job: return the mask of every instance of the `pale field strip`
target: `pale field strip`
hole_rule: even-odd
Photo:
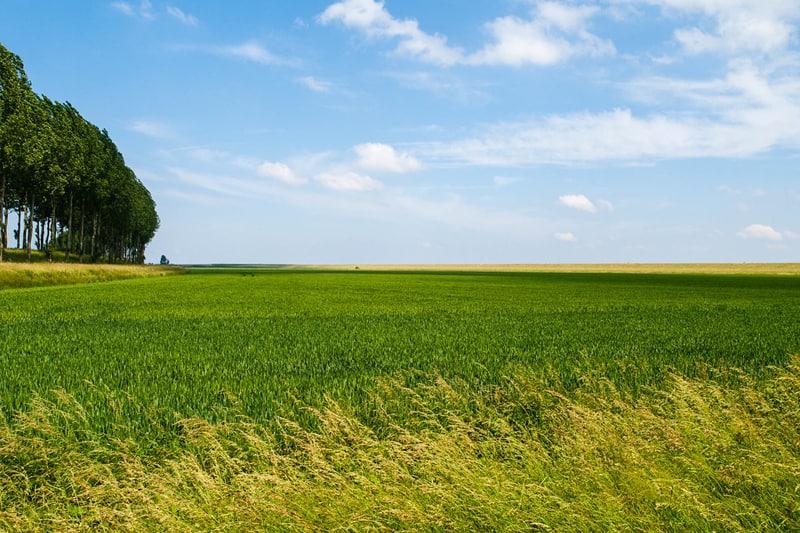
[[[51,263],[41,262],[34,263],[2,262],[0,265],[0,271],[10,272],[55,273],[59,272],[68,273],[73,273],[89,271],[92,272],[103,272],[126,273],[140,275],[150,275],[157,276],[162,275],[168,272],[168,268],[159,266],[143,265],[90,264],[64,263],[59,263],[55,262]]]
[[[660,273],[737,274],[787,275],[800,275],[800,263],[609,263],[607,264],[370,264],[310,265],[296,268],[303,268],[325,270],[403,271],[472,272],[552,272],[575,273]]]
[[[341,271],[354,270],[373,271],[494,272],[552,272],[575,273],[681,273],[726,274],[800,275],[800,263],[608,263],[586,264],[358,264],[283,265],[276,268],[282,270],[322,270]],[[0,272],[51,273],[78,274],[82,272],[104,272],[142,276],[159,276],[184,270],[177,266],[163,267],[159,265],[127,265],[56,263],[33,263],[1,262]],[[251,269],[265,268],[264,265],[236,265],[238,269]]]

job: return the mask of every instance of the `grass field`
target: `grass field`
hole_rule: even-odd
[[[0,481],[0,529],[228,530],[532,530],[789,530],[800,527],[800,371],[792,354],[800,353],[800,277],[793,275],[559,272],[413,272],[196,269],[187,275],[133,279],[104,283],[5,290],[0,301]]]

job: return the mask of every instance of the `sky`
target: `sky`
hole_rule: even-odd
[[[800,251],[800,2],[794,0],[243,0],[0,0],[0,43],[21,57],[35,92],[74,105],[87,120],[108,131],[131,168],[153,195],[162,224],[146,252],[149,263],[163,255],[176,264],[221,263],[319,264],[438,263],[799,262]]]

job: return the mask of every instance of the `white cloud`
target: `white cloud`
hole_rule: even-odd
[[[136,13],[134,7],[126,2],[114,2],[110,5],[125,15],[131,17],[135,17]]]
[[[559,203],[563,206],[591,213],[596,213],[598,210],[594,203],[584,195],[563,195],[559,197]]]
[[[598,55],[613,54],[615,50],[612,42],[601,39],[587,30],[586,21],[597,12],[598,8],[585,6],[574,7],[554,1],[542,2],[530,20],[513,17],[500,17],[486,24],[487,31],[494,41],[473,54],[466,54],[462,48],[448,45],[446,36],[432,35],[420,30],[418,22],[412,19],[398,20],[386,10],[383,3],[375,0],[344,0],[329,6],[318,18],[320,23],[340,22],[349,28],[360,30],[369,36],[400,40],[394,52],[426,62],[446,66],[459,64],[520,66],[525,64],[550,65],[581,55]]]
[[[181,22],[187,25],[193,26],[197,26],[199,24],[199,20],[194,16],[190,14],[185,13],[180,9],[176,7],[172,6],[167,6],[166,9],[169,14]]]
[[[615,47],[611,41],[601,39],[587,30],[586,21],[597,12],[599,8],[587,6],[574,7],[556,2],[542,2],[538,7],[538,12],[530,21],[511,16],[498,18],[485,25],[495,41],[466,58],[466,62],[472,64],[481,64],[521,66],[525,64],[550,65],[563,62],[575,56],[586,55],[594,56],[615,54]]]
[[[554,234],[554,236],[557,240],[565,242],[576,242],[577,238],[573,233],[569,232],[561,233],[559,232]]]
[[[265,65],[270,65],[287,64],[286,60],[279,57],[274,54],[255,41],[251,41],[238,45],[224,46],[213,48],[212,51],[218,55],[225,56],[234,57]]]
[[[366,170],[378,172],[385,172],[402,173],[414,171],[422,168],[422,164],[414,157],[406,153],[398,153],[392,146],[380,143],[365,143],[354,146],[354,150],[358,157],[357,166]]]
[[[546,163],[568,163],[599,161],[645,161],[710,157],[746,158],[780,147],[800,148],[800,79],[773,77],[759,72],[750,65],[737,65],[724,79],[707,82],[689,82],[665,79],[640,80],[626,87],[639,94],[649,91],[649,99],[664,97],[664,106],[675,106],[675,96],[693,106],[687,111],[665,111],[648,115],[639,115],[628,109],[546,116],[535,120],[491,125],[483,128],[479,136],[449,143],[430,143],[418,147],[417,152],[430,160],[449,161],[460,164],[478,164],[517,166]]]
[[[546,163],[571,163],[593,161],[652,161],[662,159],[716,157],[749,157],[780,147],[800,147],[800,83],[796,77],[779,74],[772,66],[757,67],[752,60],[731,62],[726,77],[704,81],[692,81],[653,77],[622,84],[624,88],[648,101],[656,100],[664,111],[647,114],[634,113],[631,109],[621,108],[611,110],[539,117],[529,122],[500,123],[474,138],[448,143],[429,143],[421,146],[420,155],[444,162],[512,166]],[[544,64],[560,61],[576,54],[612,53],[612,46],[587,32],[586,24],[598,11],[597,7],[575,7],[555,2],[542,2],[531,20],[509,17],[498,18],[488,25],[496,40],[473,55],[458,54],[449,56],[451,63]],[[721,27],[733,27],[734,21],[755,21],[750,33],[758,31],[758,21],[800,20],[800,6],[793,0],[650,0],[651,4],[680,13],[701,13],[720,21]],[[370,0],[352,0],[331,5],[319,19],[325,22],[336,20],[374,36],[398,36],[390,30],[397,22],[380,3]],[[786,37],[778,28],[771,28],[780,39],[773,47],[785,45]],[[745,46],[733,34],[729,35],[732,46]],[[762,43],[763,39],[754,37],[752,41]]]
[[[318,80],[311,76],[307,76],[299,79],[299,81],[309,89],[315,92],[326,93],[330,92],[332,87],[332,83],[324,81]]]
[[[339,191],[350,191],[357,192],[381,189],[383,185],[369,176],[360,174],[350,171],[342,172],[324,172],[315,176],[314,180],[327,188]]]
[[[447,45],[446,38],[436,35],[430,35],[420,30],[416,20],[396,20],[384,7],[384,3],[373,0],[344,0],[329,6],[318,18],[319,23],[326,24],[337,21],[348,27],[360,30],[372,37],[397,38],[401,41],[396,50],[397,53],[414,57],[427,62],[443,65],[453,65],[461,59],[462,52]]]
[[[790,240],[800,239],[800,234],[797,233],[789,230],[787,230],[783,232],[783,236]]]
[[[141,120],[133,122],[128,129],[135,132],[158,139],[167,140],[173,140],[177,137],[169,125],[157,121]]]
[[[272,178],[289,185],[303,185],[309,182],[308,180],[298,175],[289,167],[286,164],[270,162],[267,161],[260,164],[257,169],[257,174],[264,177]]]
[[[750,53],[773,53],[785,50],[795,37],[796,29],[791,22],[800,20],[800,10],[795,0],[649,0],[650,3],[669,9],[692,13],[702,13],[712,19],[713,29],[706,26],[681,28],[675,31],[675,38],[687,52],[693,54],[710,52],[727,54]]]
[[[777,231],[770,226],[759,224],[753,224],[748,226],[738,233],[737,234],[740,238],[747,239],[763,239],[775,241],[779,241],[783,239],[783,236]]]

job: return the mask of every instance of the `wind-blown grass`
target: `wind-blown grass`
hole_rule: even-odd
[[[181,446],[161,450],[161,455],[141,455],[140,450],[149,444],[92,429],[82,405],[63,392],[50,401],[37,396],[26,410],[0,428],[0,528],[9,530],[230,531],[278,530],[289,531],[373,530],[596,531],[787,531],[800,529],[800,370],[796,361],[760,384],[742,376],[738,387],[671,374],[665,388],[648,391],[635,401],[617,392],[608,379],[594,378],[575,391],[549,389],[543,380],[523,371],[496,386],[473,388],[464,382],[432,376],[411,389],[404,377],[380,379],[372,395],[375,415],[370,420],[331,400],[310,411],[320,424],[314,431],[285,418],[274,432],[240,414],[224,424],[197,418],[180,419]],[[121,406],[130,401],[107,390],[104,400]]]

